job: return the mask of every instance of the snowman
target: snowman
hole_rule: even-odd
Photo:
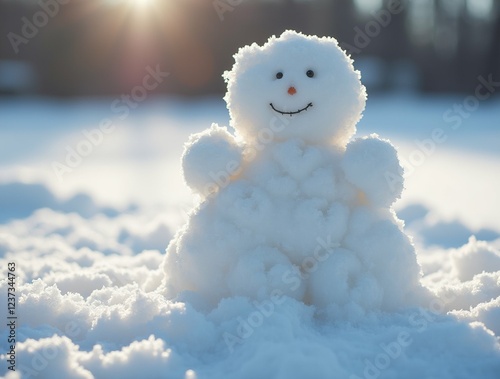
[[[186,145],[182,159],[183,174],[187,185],[200,196],[199,205],[190,213],[188,221],[169,244],[164,264],[164,284],[167,297],[188,300],[196,307],[208,310],[215,308],[224,298],[240,296],[260,301],[270,298],[293,298],[339,319],[352,319],[365,316],[369,311],[388,310],[419,304],[424,296],[419,280],[420,270],[412,243],[392,209],[393,203],[400,197],[403,187],[402,170],[394,146],[375,135],[352,140],[365,106],[366,92],[352,61],[333,38],[321,38],[286,30],[280,37],[273,36],[262,46],[255,44],[241,48],[235,56],[235,63],[231,71],[223,73],[228,89],[225,98],[234,132],[215,124],[203,132],[192,135]]]

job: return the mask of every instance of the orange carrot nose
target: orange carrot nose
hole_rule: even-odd
[[[294,88],[296,87],[291,86],[293,87],[289,87],[288,92],[287,90],[288,94],[293,95],[298,91]]]

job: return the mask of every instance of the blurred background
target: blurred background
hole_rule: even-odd
[[[34,93],[53,96],[87,96],[116,94],[128,89],[142,78],[144,66],[158,64],[173,76],[158,89],[159,93],[196,96],[223,92],[225,87],[220,74],[232,66],[232,56],[239,47],[252,42],[264,43],[269,36],[290,28],[310,34],[335,36],[360,64],[366,61],[372,68],[369,79],[372,90],[391,90],[395,86],[414,86],[416,90],[427,92],[473,91],[478,74],[500,73],[500,1],[493,0],[206,0],[1,0],[0,5],[0,76],[0,93],[7,95]],[[32,38],[24,36],[22,28],[28,20],[37,30]],[[37,13],[44,10],[49,16],[47,22]],[[14,33],[25,40],[16,40],[10,33]]]
[[[182,180],[179,161],[188,134],[203,130],[213,122],[228,125],[228,115],[222,98],[225,88],[221,74],[232,67],[233,55],[239,47],[253,42],[264,43],[270,36],[291,29],[321,36],[334,36],[353,58],[370,95],[366,110],[358,129],[358,136],[375,132],[391,140],[398,148],[407,173],[407,190],[396,208],[426,243],[459,246],[473,233],[489,241],[500,236],[498,193],[500,189],[500,53],[500,0],[59,0],[0,0],[0,222],[28,216],[34,210],[47,206],[62,212],[76,212],[88,218],[100,213],[110,215],[151,207],[156,214],[169,210],[177,221],[192,205],[192,196]],[[142,89],[145,77],[156,77],[154,88]],[[434,131],[440,130],[445,138],[433,141]],[[104,133],[101,125],[112,125],[112,132]],[[477,87],[485,97],[478,98]]]

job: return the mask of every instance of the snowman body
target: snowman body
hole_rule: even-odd
[[[203,199],[168,246],[164,267],[166,292],[169,297],[190,296],[193,303],[211,310],[225,297],[242,296],[260,301],[273,296],[288,296],[315,306],[321,311],[351,319],[372,310],[391,309],[402,304],[416,304],[420,295],[419,270],[413,247],[391,207],[403,189],[402,172],[394,146],[374,135],[350,141],[365,104],[366,95],[358,72],[353,69],[351,61],[332,38],[307,37],[289,30],[278,38],[273,37],[263,46],[249,45],[238,52],[233,70],[225,74],[228,85],[227,102],[235,135],[216,125],[190,138],[183,155],[183,171],[187,183]]]

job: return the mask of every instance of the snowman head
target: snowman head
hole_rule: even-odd
[[[293,31],[286,31],[279,37],[272,36],[263,46],[255,44],[241,48],[235,56],[235,63],[232,70],[223,74],[229,88],[224,98],[231,116],[231,124],[244,140],[251,143],[272,136],[273,141],[281,141],[293,138],[299,138],[309,143],[319,144],[326,143],[344,146],[356,131],[356,124],[361,117],[366,101],[365,87],[360,83],[360,73],[353,68],[352,61],[339,46],[335,39],[328,37],[307,36]]]

